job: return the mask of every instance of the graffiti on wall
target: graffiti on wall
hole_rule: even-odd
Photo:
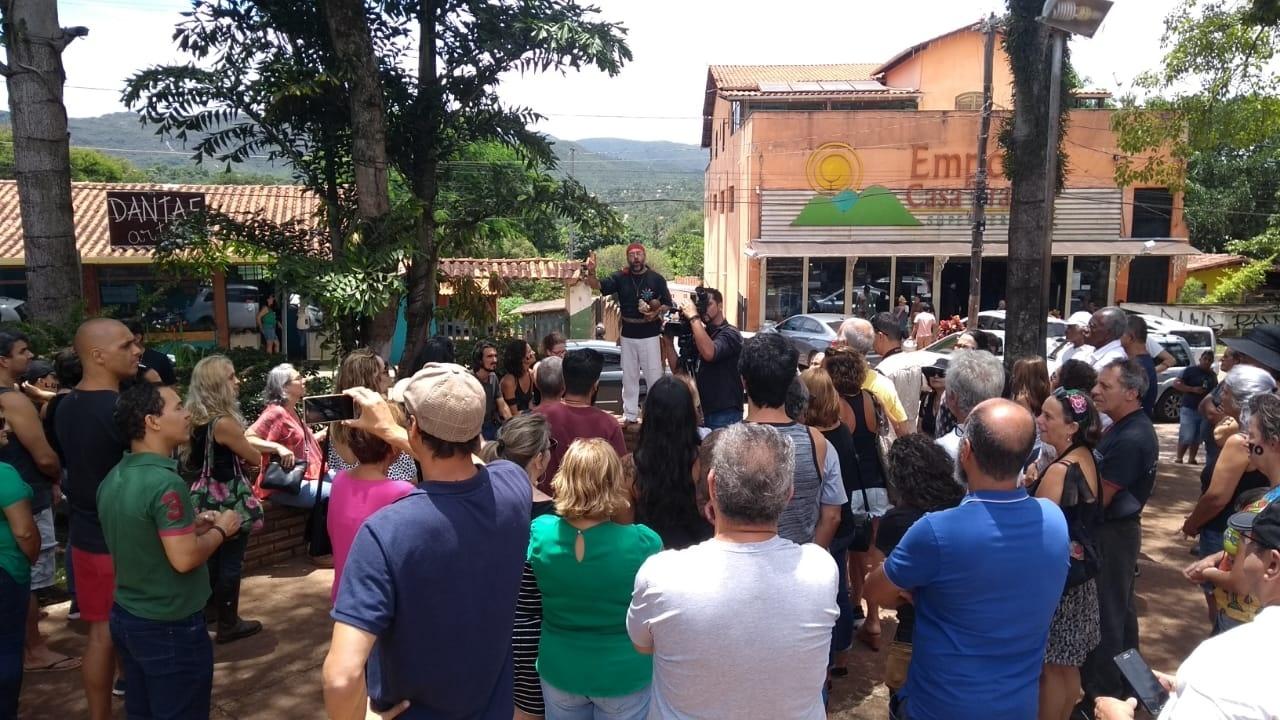
[[[1192,305],[1158,305],[1125,303],[1123,307],[1127,310],[1160,317],[1193,325],[1212,327],[1219,335],[1243,335],[1253,328],[1264,325],[1280,325],[1280,308],[1256,306],[1210,306],[1200,307]]]

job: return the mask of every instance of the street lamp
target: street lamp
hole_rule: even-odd
[[[1052,251],[1053,222],[1058,170],[1058,137],[1060,129],[1061,80],[1066,38],[1069,33],[1092,38],[1100,26],[1113,4],[1112,0],[1046,0],[1041,15],[1037,20],[1048,27],[1052,44],[1049,108],[1049,129],[1046,147],[1045,212],[1041,273],[1042,301],[1038,326],[1038,347],[1044,347],[1046,328],[1043,318],[1051,307]],[[1070,277],[1066,286],[1070,288]]]

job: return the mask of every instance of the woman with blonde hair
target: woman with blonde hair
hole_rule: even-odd
[[[543,624],[537,664],[549,720],[569,720],[585,716],[611,720],[639,720],[647,715],[652,667],[650,656],[637,653],[630,640],[625,622],[637,571],[646,559],[660,551],[663,543],[657,534],[643,525],[622,525],[612,519],[629,505],[619,458],[608,442],[600,439],[580,439],[571,444],[552,482],[558,516],[545,515],[532,522],[528,559],[543,595]]]
[[[519,591],[512,637],[515,720],[526,720],[543,717],[545,711],[540,679],[536,668],[542,623],[542,595],[530,564],[526,561]],[[554,513],[554,500],[538,488],[538,483],[550,461],[551,451],[555,444],[548,421],[544,415],[532,413],[515,417],[502,426],[497,440],[486,445],[480,454],[487,464],[501,459],[511,461],[525,470],[532,486],[532,502],[531,519]]]
[[[191,441],[188,451],[187,466],[200,471],[192,489],[193,502],[199,511],[233,509],[241,516],[241,531],[234,537],[226,539],[207,561],[212,594],[205,617],[216,617],[218,643],[226,643],[255,634],[263,628],[260,622],[241,619],[237,613],[244,554],[250,532],[261,528],[263,512],[249,479],[250,473],[255,474],[263,455],[292,456],[287,448],[247,435],[238,402],[239,380],[232,362],[224,355],[211,355],[199,361],[193,369],[185,405],[191,416]]]
[[[386,396],[391,384],[390,368],[380,355],[368,348],[360,348],[349,353],[343,358],[335,379],[334,393],[338,394],[355,387],[365,387]],[[341,423],[331,423],[329,429],[329,445],[326,457],[327,469],[333,476],[342,471],[352,469],[359,461],[351,451],[349,438],[353,432]],[[417,484],[419,479],[417,464],[409,453],[399,452],[393,458],[386,472],[387,479]]]

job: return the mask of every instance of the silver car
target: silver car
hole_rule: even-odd
[[[566,351],[589,349],[599,352],[603,357],[604,363],[595,400],[595,407],[610,413],[621,415],[623,411],[622,400],[622,385],[621,349],[616,343],[600,340],[569,340],[566,344]],[[640,405],[643,406],[647,391],[647,385],[643,377],[640,380]]]
[[[798,352],[800,365],[805,366],[811,352],[825,352],[831,348],[838,335],[839,327],[849,316],[832,313],[810,313],[792,316],[773,326],[764,328],[762,332],[770,331],[779,333],[789,340]]]

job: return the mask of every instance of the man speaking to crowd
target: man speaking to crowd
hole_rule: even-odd
[[[639,243],[632,243],[626,248],[627,266],[602,280],[595,276],[596,262],[594,253],[587,259],[585,283],[605,295],[616,295],[621,314],[621,360],[623,375],[623,408],[624,420],[629,423],[637,422],[639,414],[639,380],[642,373],[647,384],[652,385],[664,375],[660,340],[662,317],[673,305],[665,278],[647,266],[645,248]]]
[[[680,313],[689,331],[681,337],[683,356],[686,352],[683,343],[692,342],[696,350],[696,363],[693,372],[704,415],[704,426],[713,430],[741,422],[743,418],[744,392],[737,364],[744,344],[739,329],[728,323],[724,314],[722,293],[718,289],[698,287],[693,301],[686,301],[680,305]],[[682,367],[673,358],[672,367]]]

